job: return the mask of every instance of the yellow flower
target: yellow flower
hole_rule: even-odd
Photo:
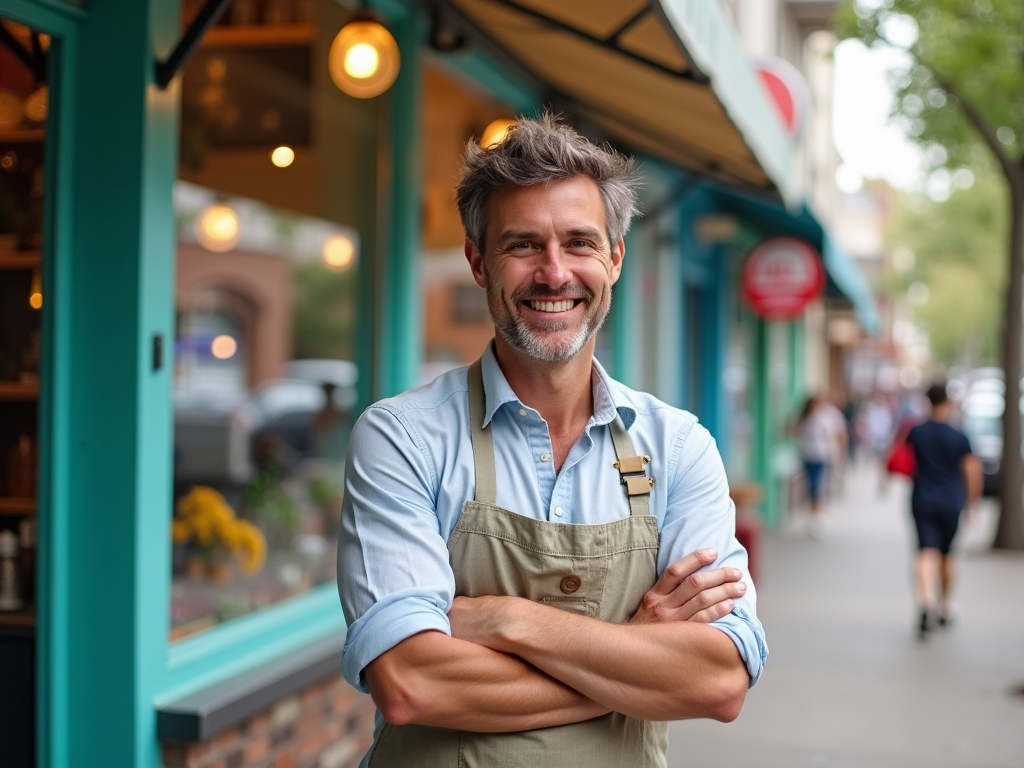
[[[192,532],[190,527],[185,521],[178,519],[172,520],[172,538],[173,542],[178,544],[186,542],[190,539]]]

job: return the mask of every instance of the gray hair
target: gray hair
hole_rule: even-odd
[[[622,155],[607,145],[599,148],[551,113],[545,113],[536,120],[519,118],[499,145],[481,149],[472,139],[466,145],[462,175],[457,188],[456,202],[467,237],[482,251],[487,224],[487,206],[495,191],[515,187],[526,187],[576,176],[588,177],[597,183],[603,201],[609,238],[612,244],[624,237],[637,210],[637,190],[641,183],[633,159]]]

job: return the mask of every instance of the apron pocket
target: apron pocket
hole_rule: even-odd
[[[551,606],[568,612],[581,614],[591,617],[597,617],[598,613],[598,605],[597,601],[592,600],[580,597],[543,597],[538,601],[542,604]]]

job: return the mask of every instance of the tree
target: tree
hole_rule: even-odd
[[[910,68],[895,78],[893,117],[901,122],[910,138],[925,148],[927,158],[934,168],[956,169],[975,165],[986,150],[1003,177],[1008,195],[1010,229],[1003,322],[1002,349],[1007,404],[1019,402],[1024,314],[1024,165],[1024,5],[1020,0],[848,0],[837,12],[836,25],[840,38],[858,39],[870,47],[886,46],[905,51]],[[1003,458],[1001,468],[1001,511],[995,546],[1024,551],[1024,465],[1021,460],[1021,424],[1015,408],[1007,407],[1003,419]]]
[[[972,366],[993,364],[998,360],[1002,314],[999,302],[992,299],[1004,293],[1006,274],[1004,244],[1007,232],[1004,189],[989,162],[978,168],[977,174],[961,171],[957,176],[958,185],[947,200],[934,200],[921,193],[905,192],[898,197],[892,224],[886,235],[897,256],[897,272],[883,288],[908,297],[915,323],[928,333],[933,360],[948,366],[956,364]],[[916,283],[928,287],[926,301],[914,303]],[[907,253],[914,255],[908,264]]]

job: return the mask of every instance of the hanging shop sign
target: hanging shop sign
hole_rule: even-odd
[[[803,134],[811,104],[811,96],[808,84],[796,67],[785,60],[777,57],[764,57],[754,60],[753,67],[782,121],[787,134],[795,144],[799,142]]]
[[[822,293],[826,280],[821,258],[817,251],[805,241],[790,237],[774,237],[761,242],[749,254],[744,264],[741,275],[741,288],[745,299],[761,318],[782,320],[799,317],[807,305]]]

